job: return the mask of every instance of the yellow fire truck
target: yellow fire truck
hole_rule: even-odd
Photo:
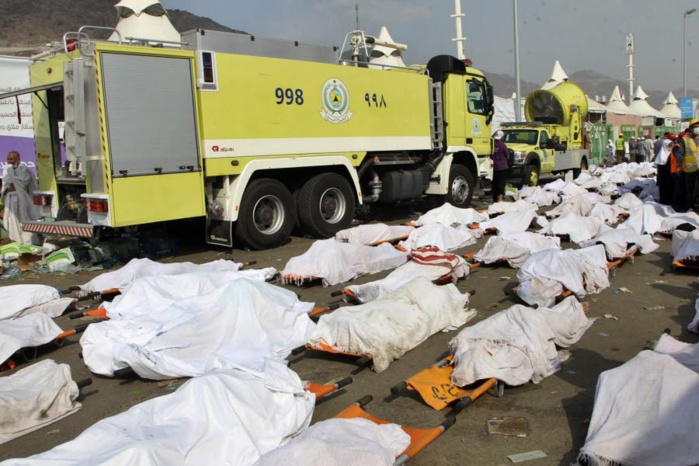
[[[296,225],[312,236],[327,237],[350,224],[357,205],[403,202],[435,194],[460,207],[469,206],[478,179],[489,174],[492,148],[489,125],[493,112],[493,90],[481,72],[451,56],[436,56],[423,67],[370,66],[371,50],[378,45],[401,48],[355,30],[348,35],[342,48],[316,46],[199,29],[182,34],[182,44],[154,44],[144,39],[127,38],[109,42],[91,40],[88,27],[64,36],[63,51],[37,59],[30,69],[32,88],[0,95],[2,99],[32,92],[40,191],[34,193],[35,202],[43,207],[44,219],[23,224],[24,231],[92,237],[102,228],[116,228],[205,216],[207,242],[230,247],[235,241],[260,250],[282,244]],[[65,151],[59,139],[64,131]]]

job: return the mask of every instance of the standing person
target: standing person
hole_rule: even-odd
[[[625,152],[623,136],[624,135],[620,134],[619,135],[616,141],[616,164],[619,164],[623,162]]]
[[[609,139],[606,148],[607,155],[606,162],[606,167],[610,167],[614,165],[615,147],[615,146],[611,139]]]
[[[490,158],[493,160],[493,186],[492,190],[493,194],[493,202],[501,202],[504,200],[505,190],[505,185],[507,176],[508,166],[509,150],[502,140],[504,136],[504,131],[498,130],[494,135],[494,151]]]
[[[671,175],[670,171],[670,167],[668,163],[672,149],[672,142],[671,138],[675,138],[675,135],[670,134],[667,139],[663,139],[663,144],[655,160],[655,162],[657,169],[656,182],[659,189],[659,203],[665,205],[670,205],[672,202],[672,198],[673,192]]]
[[[636,161],[635,160],[637,152],[637,142],[636,137],[631,137],[629,141],[629,156],[625,161],[629,162],[632,160]]]
[[[665,132],[663,138],[660,138],[660,135],[656,136],[656,141],[655,139],[654,146],[653,159],[657,156],[662,147],[663,141],[666,137],[667,138],[670,133],[669,132]]]
[[[680,140],[680,145],[678,152],[682,159],[682,164],[683,174],[685,181],[685,187],[686,205],[689,210],[693,209],[696,197],[695,190],[697,182],[699,148],[699,119],[690,120],[690,125],[685,131],[684,135]]]
[[[33,191],[38,189],[36,178],[25,163],[20,163],[20,154],[16,151],[10,151],[7,156],[7,164],[3,171],[1,195],[5,206],[4,219],[4,227],[8,232],[10,239],[23,244],[32,244],[37,235],[23,232],[21,226],[22,222],[37,220],[39,216],[38,208],[33,204]]]
[[[671,151],[668,162],[670,173],[672,188],[672,207],[678,212],[687,208],[686,203],[685,187],[684,189],[685,182],[683,174],[681,147],[679,140],[670,138],[671,142]]]
[[[654,145],[650,138],[645,138],[643,142],[643,158],[640,163],[652,160],[653,154],[654,156]]]

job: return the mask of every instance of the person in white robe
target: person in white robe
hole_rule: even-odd
[[[34,244],[37,239],[35,234],[23,232],[21,224],[27,221],[37,220],[40,216],[38,208],[33,203],[33,191],[38,189],[37,181],[34,175],[30,170],[26,163],[20,162],[20,154],[16,151],[10,151],[7,156],[7,165],[3,168],[1,195],[5,207],[4,212],[3,226],[7,231],[11,240],[25,244]]]

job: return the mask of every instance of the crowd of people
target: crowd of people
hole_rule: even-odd
[[[637,138],[633,137],[628,140],[628,157],[623,136],[620,134],[616,141],[608,140],[606,165],[610,166],[631,161],[638,163],[649,161],[654,163],[657,168],[657,182],[661,204],[672,206],[676,211],[683,211],[694,210],[696,203],[696,193],[698,170],[697,160],[699,141],[699,119],[692,119],[687,129],[677,134],[667,132],[661,137],[657,135],[655,141],[642,137]]]

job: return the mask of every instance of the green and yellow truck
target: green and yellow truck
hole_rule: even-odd
[[[63,49],[43,56],[31,66],[31,88],[0,95],[0,99],[32,93],[40,191],[33,198],[44,210],[43,220],[24,224],[24,231],[93,237],[101,230],[205,216],[207,242],[230,247],[236,242],[259,250],[283,244],[295,225],[311,236],[327,237],[350,224],[357,205],[404,202],[434,194],[462,208],[469,205],[478,180],[489,175],[492,146],[489,124],[493,114],[493,90],[482,72],[449,55],[436,56],[424,66],[396,67],[369,67],[372,46],[400,47],[356,31],[349,33],[342,48],[310,45],[199,29],[182,34],[182,43],[165,45],[128,37],[113,42],[91,40],[87,27],[64,36]],[[65,132],[65,151],[61,148],[61,131]]]
[[[587,99],[581,88],[572,82],[564,82],[551,89],[534,91],[526,98],[525,111],[526,122],[516,122],[503,124],[501,129],[505,132],[504,141],[510,151],[508,179],[523,185],[536,186],[541,176],[560,173],[572,170],[575,177],[583,170],[587,170],[590,158],[589,150],[583,148],[584,134],[583,122],[587,115],[588,109]]]

